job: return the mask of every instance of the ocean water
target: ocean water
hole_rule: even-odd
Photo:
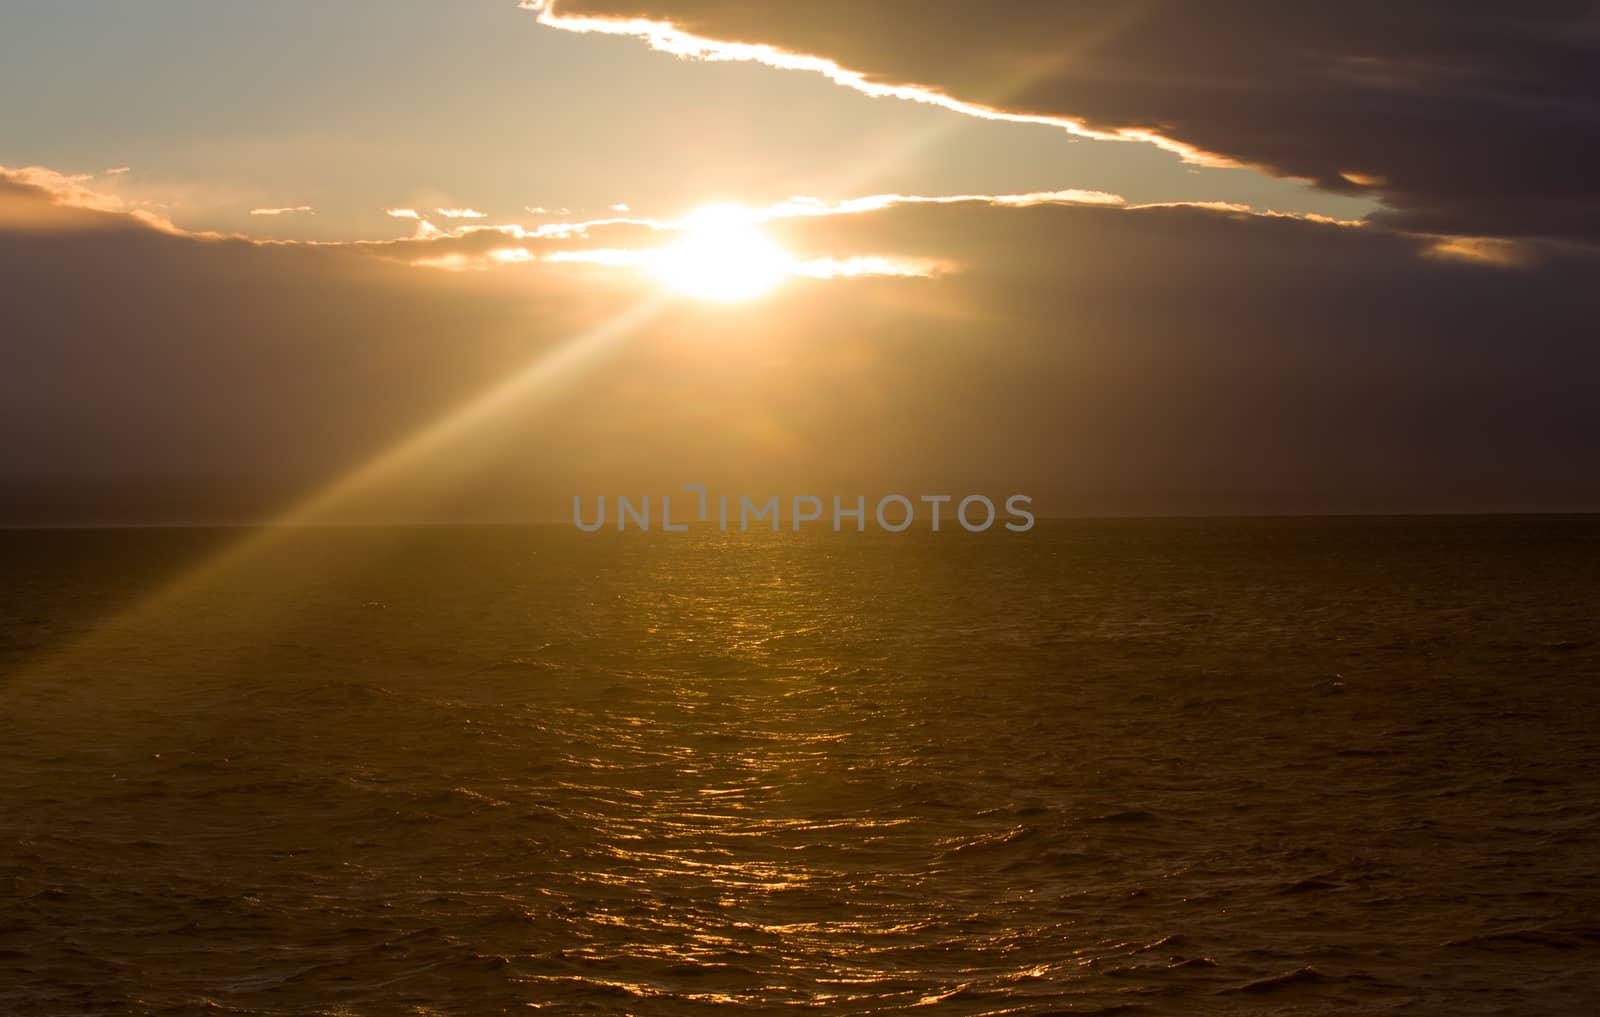
[[[1600,993],[1600,518],[1529,518],[1047,522],[1028,535],[582,535],[563,527],[305,530],[272,534],[196,530],[0,532],[0,1014],[1047,1014],[1594,1014]]]

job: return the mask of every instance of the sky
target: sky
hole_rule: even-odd
[[[1032,494],[1042,515],[1600,510],[1600,357],[1593,340],[1600,227],[1600,20],[1591,4],[1220,4],[864,1],[845,5],[699,0],[107,3],[14,4],[0,39],[0,86],[10,96],[0,135],[0,523],[561,519],[574,495],[661,493],[702,482],[734,494]]]
[[[397,235],[386,207],[471,208],[506,223],[601,217],[615,203],[652,216],[671,217],[716,200],[770,203],[803,194],[831,201],[877,193],[1000,194],[1076,188],[1113,191],[1134,200],[1218,200],[1351,217],[1369,212],[1373,203],[1242,170],[1194,167],[1152,146],[1076,140],[1059,127],[992,123],[915,103],[866,97],[816,76],[744,63],[684,61],[623,38],[547,28],[512,0],[402,0],[340,3],[165,0],[136,3],[82,1],[12,5],[0,43],[0,89],[29,99],[7,112],[0,166],[45,166],[70,175],[129,168],[98,183],[145,202],[185,228],[244,232],[252,236],[325,240],[380,239]],[[304,207],[315,213],[250,217],[251,209]]]

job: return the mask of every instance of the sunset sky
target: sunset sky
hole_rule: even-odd
[[[0,85],[11,98],[0,126],[0,522],[559,519],[574,494],[658,493],[701,482],[735,493],[1033,493],[1042,515],[1600,509],[1600,356],[1594,340],[1600,276],[1600,16],[1592,4],[962,3],[752,3],[729,0],[483,0],[326,4],[162,0],[12,5],[0,34]]]

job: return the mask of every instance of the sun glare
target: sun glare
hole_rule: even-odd
[[[731,302],[753,299],[773,290],[796,269],[794,259],[756,226],[749,211],[735,206],[711,206],[695,213],[683,221],[684,239],[660,251],[654,265],[655,275],[670,289],[682,295],[708,301]]]

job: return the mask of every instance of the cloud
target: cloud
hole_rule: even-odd
[[[0,180],[10,185],[7,191],[0,193],[0,227],[25,217],[42,226],[52,228],[69,221],[85,221],[76,211],[45,215],[40,211],[45,207],[37,198],[60,209],[123,213],[140,224],[169,232],[179,232],[167,218],[153,211],[154,202],[131,199],[104,185],[95,186],[93,174],[64,174],[48,168],[36,166],[13,168],[0,165]],[[102,226],[112,221],[100,221]]]
[[[706,58],[751,60],[823,73],[861,91],[935,103],[973,115],[1053,124],[1089,136],[1151,141],[1197,160],[1228,161],[1308,180],[1332,192],[1368,194],[1386,203],[1376,220],[1394,228],[1433,233],[1600,240],[1600,178],[1588,169],[1600,135],[1592,104],[1600,82],[1600,16],[1586,3],[1466,4],[1450,0],[1300,4],[1239,0],[1200,4],[1162,0],[1027,0],[982,4],[956,0],[874,0],[832,5],[735,0],[526,0],[545,23],[564,29],[636,35],[663,50]]]
[[[434,210],[440,215],[449,219],[481,219],[486,218],[486,213],[470,208],[438,208]]]
[[[1548,244],[1519,244],[1514,261],[1439,252],[1450,241],[1229,209],[1183,206],[1129,208],[1105,203],[900,200],[766,219],[762,227],[800,259],[932,259],[956,269],[917,277],[878,273],[797,279],[748,306],[663,301],[628,268],[548,260],[551,251],[641,250],[661,243],[670,225],[612,220],[561,233],[486,226],[375,244],[290,244],[164,233],[123,212],[74,207],[38,183],[0,176],[0,292],[8,338],[0,371],[0,512],[8,521],[261,519],[545,358],[583,364],[337,511],[337,518],[483,519],[563,516],[574,493],[660,493],[694,481],[751,494],[1025,489],[1045,513],[1600,508],[1600,481],[1590,467],[1600,436],[1600,351],[1590,338],[1599,305],[1595,254]],[[492,272],[419,270],[418,259],[489,257],[504,250]],[[618,321],[634,321],[621,344],[593,346]]]
[[[466,224],[443,230],[426,223],[410,238],[365,244],[368,250],[419,267],[456,272],[489,270],[531,261],[628,269],[646,283],[670,274],[675,245],[705,221],[725,219],[756,224],[787,239],[788,275],[821,279],[874,276],[928,277],[979,268],[930,251],[907,257],[882,248],[862,247],[845,251],[829,240],[832,229],[808,230],[788,221],[830,217],[848,217],[908,206],[980,205],[1021,208],[1052,205],[1117,207],[1126,203],[1122,196],[1099,191],[1065,190],[1014,194],[920,195],[882,194],[831,202],[801,195],[767,206],[716,205],[703,207],[673,221],[623,217],[567,222],[548,222],[537,226]],[[1443,238],[1419,251],[1434,257],[1466,257],[1465,251],[1479,252],[1473,260],[1503,265],[1520,264],[1532,255],[1526,243],[1481,238]],[[1246,205],[1218,203],[1167,203],[1135,206],[1131,209],[1200,208],[1237,217],[1277,218],[1350,227],[1364,226],[1363,222],[1254,209]]]
[[[264,208],[252,209],[249,214],[253,216],[266,216],[271,217],[294,214],[316,214],[311,206],[302,205],[294,207]]]
[[[460,224],[444,230],[423,221],[415,235],[397,241],[365,242],[367,248],[418,266],[453,271],[480,270],[530,260],[651,268],[683,231],[693,230],[707,218],[730,216],[743,222],[775,224],[787,219],[861,214],[902,205],[978,203],[1019,207],[1049,204],[1117,205],[1125,201],[1121,196],[1098,191],[1064,190],[1021,194],[932,196],[884,194],[831,202],[801,195],[766,207],[722,205],[704,207],[672,221],[624,217],[539,224],[531,229],[515,224]],[[949,262],[930,258],[904,259],[880,252],[858,252],[842,260],[825,251],[813,256],[796,258],[794,273],[823,279],[844,275],[928,275],[951,270]],[[1243,206],[1227,206],[1233,210],[1250,211]],[[412,210],[390,210],[391,215]]]

